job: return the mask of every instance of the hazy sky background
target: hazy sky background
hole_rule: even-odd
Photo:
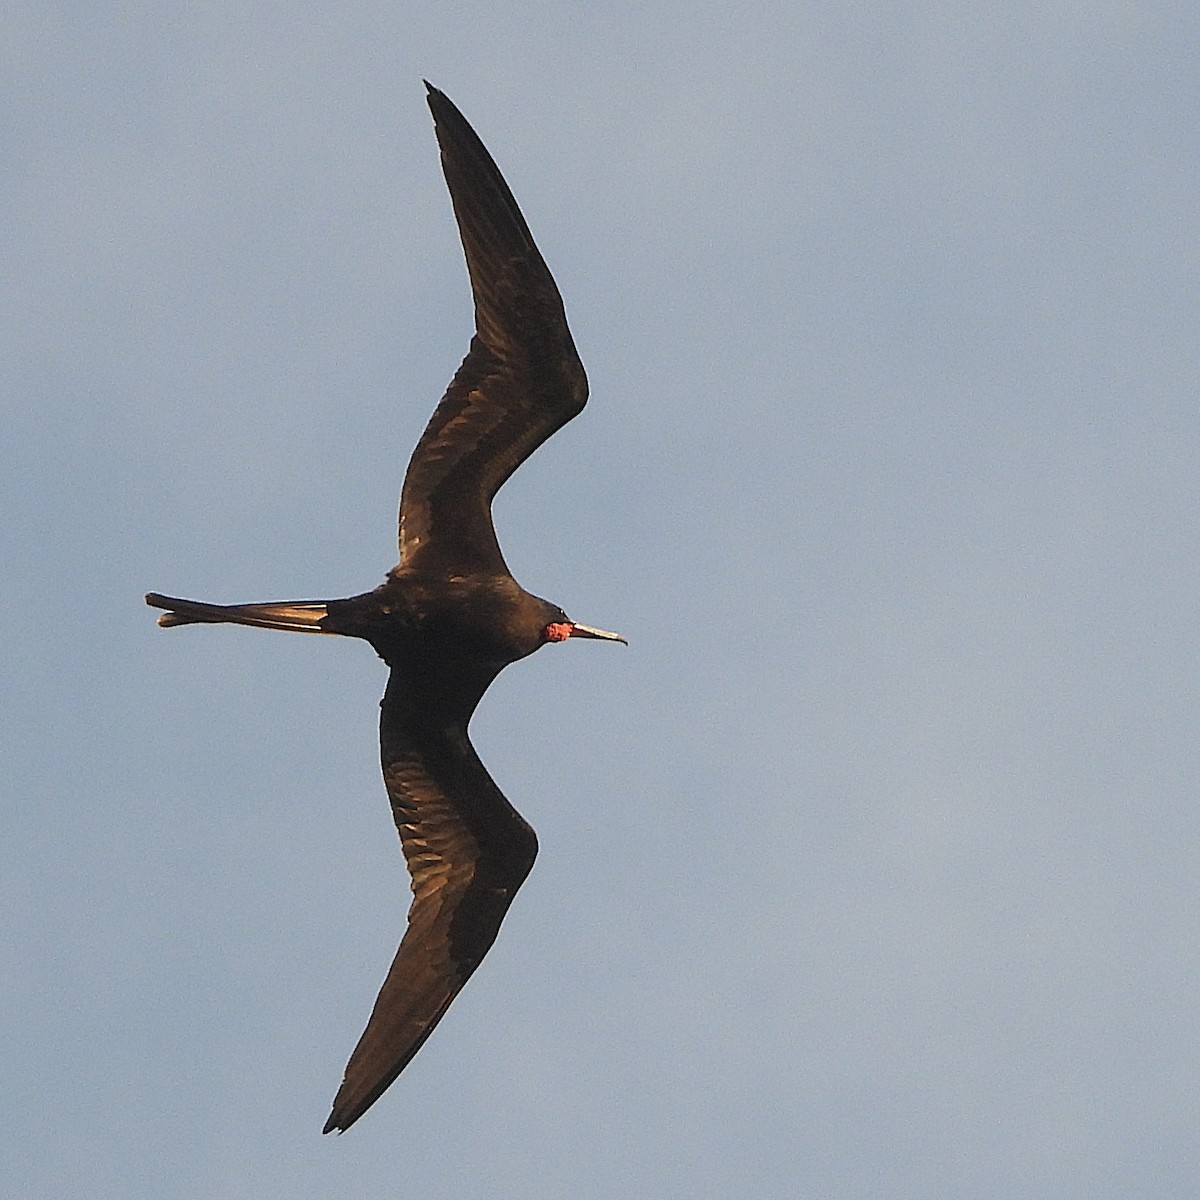
[[[8,3],[0,22],[0,522],[3,550],[0,1172],[9,1195],[77,1200],[712,1198],[1193,1198],[1200,1193],[1200,696],[1197,692],[1200,18],[1193,4],[81,4]],[[495,515],[509,562],[525,586],[632,643],[555,647],[505,673],[472,725],[481,757],[540,836],[543,851],[492,953],[411,1067],[359,1124],[340,1139],[318,1133],[401,932],[409,891],[377,764],[376,718],[386,671],[365,645],[229,629],[157,630],[145,590],[223,601],[347,595],[376,585],[395,560],[395,508],[407,455],[467,346],[472,310],[420,78],[457,101],[500,163],[558,280],[592,387],[592,404],[503,491]]]

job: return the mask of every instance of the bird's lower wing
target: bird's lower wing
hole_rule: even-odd
[[[532,865],[537,846],[535,834],[508,803],[479,760],[465,735],[466,716],[455,727],[428,720],[429,706],[393,673],[382,709],[381,738],[384,777],[412,880],[413,898],[406,931],[365,1030],[350,1059],[324,1132],[348,1129],[388,1087],[417,1052],[494,941],[508,907]]]

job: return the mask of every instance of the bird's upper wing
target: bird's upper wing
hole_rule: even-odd
[[[381,712],[381,754],[384,778],[412,880],[413,897],[406,930],[366,1028],[349,1061],[324,1132],[347,1129],[380,1096],[413,1057],[492,944],[511,901],[532,866],[537,847],[536,836],[492,781],[466,736],[466,722],[494,673],[466,667],[460,674],[441,662],[427,670],[411,662],[392,671]]]
[[[403,487],[400,512],[400,562],[404,566],[444,573],[507,571],[492,524],[490,504],[501,485],[540,444],[583,409],[587,396],[587,379],[570,334],[559,292],[509,189],[487,150],[451,100],[427,83],[443,167],[463,243],[475,304],[476,331],[468,354],[433,415],[411,458]]]

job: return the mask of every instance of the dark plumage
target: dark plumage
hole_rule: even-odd
[[[559,607],[525,592],[509,574],[492,525],[491,503],[500,486],[535,449],[585,407],[587,384],[554,281],[501,174],[476,134],[448,98],[427,84],[444,171],[464,246],[475,304],[476,330],[470,349],[413,453],[400,497],[400,562],[376,590],[346,599],[221,606],[149,594],[146,602],[165,611],[158,624],[227,623],[366,639],[391,669],[379,720],[383,774],[412,881],[413,898],[406,931],[336,1098],[324,1132],[346,1129],[366,1111],[411,1060],[491,945],[513,897],[530,870],[538,848],[534,832],[499,791],[468,741],[467,725],[483,693],[503,668],[547,643],[573,636],[625,641],[618,635],[571,622]]]

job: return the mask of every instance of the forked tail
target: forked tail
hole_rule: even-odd
[[[148,605],[165,610],[158,618],[158,625],[166,627],[196,623],[233,623],[263,628],[302,632],[324,633],[333,632],[320,626],[328,611],[327,601],[293,601],[261,604],[221,605],[198,602],[150,593],[145,598]]]

